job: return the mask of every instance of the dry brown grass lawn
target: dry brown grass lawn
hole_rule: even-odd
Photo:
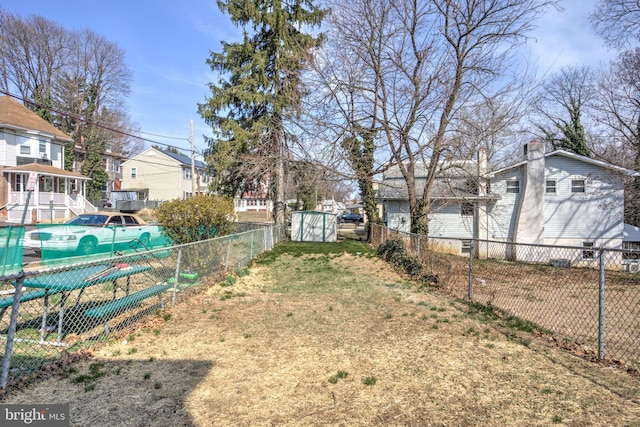
[[[640,425],[640,382],[620,370],[584,361],[533,336],[520,334],[468,315],[464,305],[434,293],[420,291],[373,256],[342,254],[293,256],[286,254],[256,267],[230,287],[212,286],[172,310],[170,320],[155,319],[144,328],[95,350],[91,359],[76,365],[66,378],[51,379],[9,396],[5,403],[71,403],[71,425],[86,426],[308,426],[323,425],[368,426],[560,425],[583,426]],[[80,374],[100,373],[94,381],[77,382]]]

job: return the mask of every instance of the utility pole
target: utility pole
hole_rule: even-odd
[[[190,121],[190,131],[191,153],[191,175],[192,197],[196,195],[195,172],[195,152],[194,137],[193,118]]]

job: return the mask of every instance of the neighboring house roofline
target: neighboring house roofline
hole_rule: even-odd
[[[623,241],[640,241],[640,227],[625,223],[623,226],[624,227],[623,234]]]
[[[148,152],[153,151],[166,156],[172,159],[177,161],[185,166],[191,166],[191,161],[190,157],[164,151],[152,147],[139,154],[128,159],[123,165],[124,166],[128,163],[135,160],[140,160],[137,158]],[[204,162],[195,159],[194,163],[196,169],[205,170],[206,166]]]
[[[74,141],[71,137],[60,130],[17,101],[8,96],[0,96],[0,128],[5,128],[14,130],[29,134],[39,134],[53,139],[63,143]]]
[[[625,168],[605,161],[599,160],[562,150],[555,150],[544,155],[545,159],[554,156],[562,156],[600,167],[613,170],[628,176],[640,176],[640,172]],[[497,175],[522,166],[527,164],[528,160],[524,160],[513,165],[490,172],[485,177],[491,178]]]

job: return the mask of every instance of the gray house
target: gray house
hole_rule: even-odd
[[[624,220],[624,177],[637,176],[637,172],[601,161],[560,150],[546,153],[544,144],[534,141],[524,146],[524,160],[511,166],[490,172],[481,153],[478,161],[467,161],[444,167],[434,186],[432,210],[429,219],[429,236],[504,241],[502,242],[593,247],[622,248],[626,236]],[[405,181],[395,168],[386,173],[380,186],[378,196],[383,205],[388,227],[406,232],[410,230],[409,206]],[[416,188],[421,195],[426,175],[422,167],[416,174]],[[459,252],[467,249],[463,239]]]

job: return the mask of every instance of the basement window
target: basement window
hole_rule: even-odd
[[[461,253],[464,254],[470,254],[471,250],[471,240],[462,240],[461,243]]]
[[[585,259],[595,259],[595,250],[593,250],[594,244],[593,242],[583,242],[582,246],[585,248],[582,252],[582,258]]]
[[[640,259],[640,242],[628,241],[623,241],[622,244],[622,249],[630,252],[622,252],[622,259]]]

